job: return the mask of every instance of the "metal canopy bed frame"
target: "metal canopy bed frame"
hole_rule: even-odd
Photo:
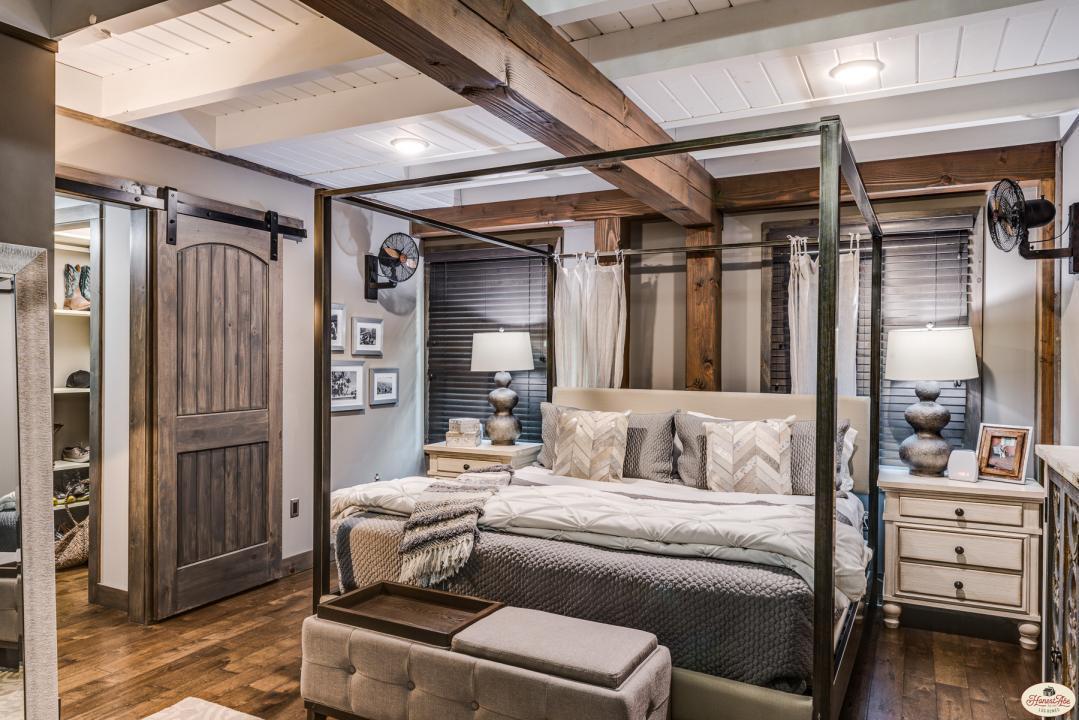
[[[314,505],[313,552],[313,611],[331,591],[330,506],[330,454],[331,450],[329,377],[331,353],[329,333],[332,209],[335,200],[422,224],[482,242],[554,260],[559,255],[545,248],[532,247],[430,218],[367,196],[379,193],[450,185],[491,175],[530,173],[572,168],[610,168],[628,160],[818,136],[820,144],[819,236],[818,355],[816,427],[836,427],[837,415],[835,365],[841,189],[842,178],[872,237],[869,518],[868,541],[874,555],[867,571],[868,587],[859,607],[849,613],[838,643],[833,645],[835,505],[835,441],[831,433],[816,433],[816,488],[814,570],[812,720],[833,720],[840,711],[865,626],[854,619],[876,605],[878,520],[880,513],[878,490],[879,416],[881,373],[881,273],[884,236],[839,117],[830,116],[811,123],[477,170],[339,189],[320,189],[315,192],[314,339],[314,390],[317,400],[314,427],[313,495]],[[776,244],[763,242],[669,248],[660,251],[704,254]],[[626,250],[623,255],[644,254],[639,250]]]

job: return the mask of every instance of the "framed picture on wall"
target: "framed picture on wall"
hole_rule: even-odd
[[[345,305],[340,303],[333,303],[329,319],[329,329],[331,352],[344,352],[345,348],[345,341],[347,310]]]
[[[977,452],[979,475],[980,479],[1021,483],[1025,483],[1030,438],[1032,434],[1032,427],[1004,425],[992,425],[983,423],[980,427],[979,439]]]
[[[399,397],[399,370],[394,368],[370,368],[369,386],[370,398],[369,402],[371,406],[396,405]]]
[[[365,378],[364,361],[352,361],[343,360],[332,362],[330,370],[330,406],[331,412],[340,412],[360,410],[365,407],[365,395],[364,382]]]
[[[376,318],[352,317],[351,322],[352,344],[352,356],[381,356],[383,351],[383,320]]]

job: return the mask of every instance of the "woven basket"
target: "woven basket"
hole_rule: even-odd
[[[74,525],[55,542],[55,566],[57,570],[66,569],[88,563],[89,539],[88,519],[76,522],[69,509],[65,509],[68,517]]]

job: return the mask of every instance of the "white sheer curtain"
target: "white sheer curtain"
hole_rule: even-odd
[[[618,388],[622,381],[627,310],[622,259],[611,265],[598,265],[595,257],[581,256],[572,268],[559,263],[555,291],[555,356],[557,381],[560,386],[577,387]]]
[[[790,353],[791,393],[796,394],[812,394],[816,392],[817,370],[817,333],[818,263],[808,252],[808,239],[804,237],[788,237],[791,243],[790,264],[790,275],[788,283],[788,324],[790,339]],[[857,342],[859,283],[859,236],[852,234],[850,252],[841,252],[839,262],[837,292],[837,354],[836,358],[837,392],[842,395],[857,395]]]

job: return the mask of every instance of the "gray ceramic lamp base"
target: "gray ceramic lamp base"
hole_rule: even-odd
[[[900,459],[909,467],[911,474],[915,475],[935,477],[944,476],[952,448],[939,432],[950,423],[951,414],[949,410],[936,402],[940,392],[939,384],[934,381],[923,381],[916,384],[915,392],[920,402],[912,404],[905,410],[904,417],[916,432],[901,443],[899,450]]]
[[[485,420],[485,428],[486,434],[492,445],[514,445],[521,433],[521,422],[511,413],[519,401],[517,393],[509,387],[512,378],[509,372],[501,371],[495,374],[496,388],[489,393],[488,399],[494,409],[494,413]]]

